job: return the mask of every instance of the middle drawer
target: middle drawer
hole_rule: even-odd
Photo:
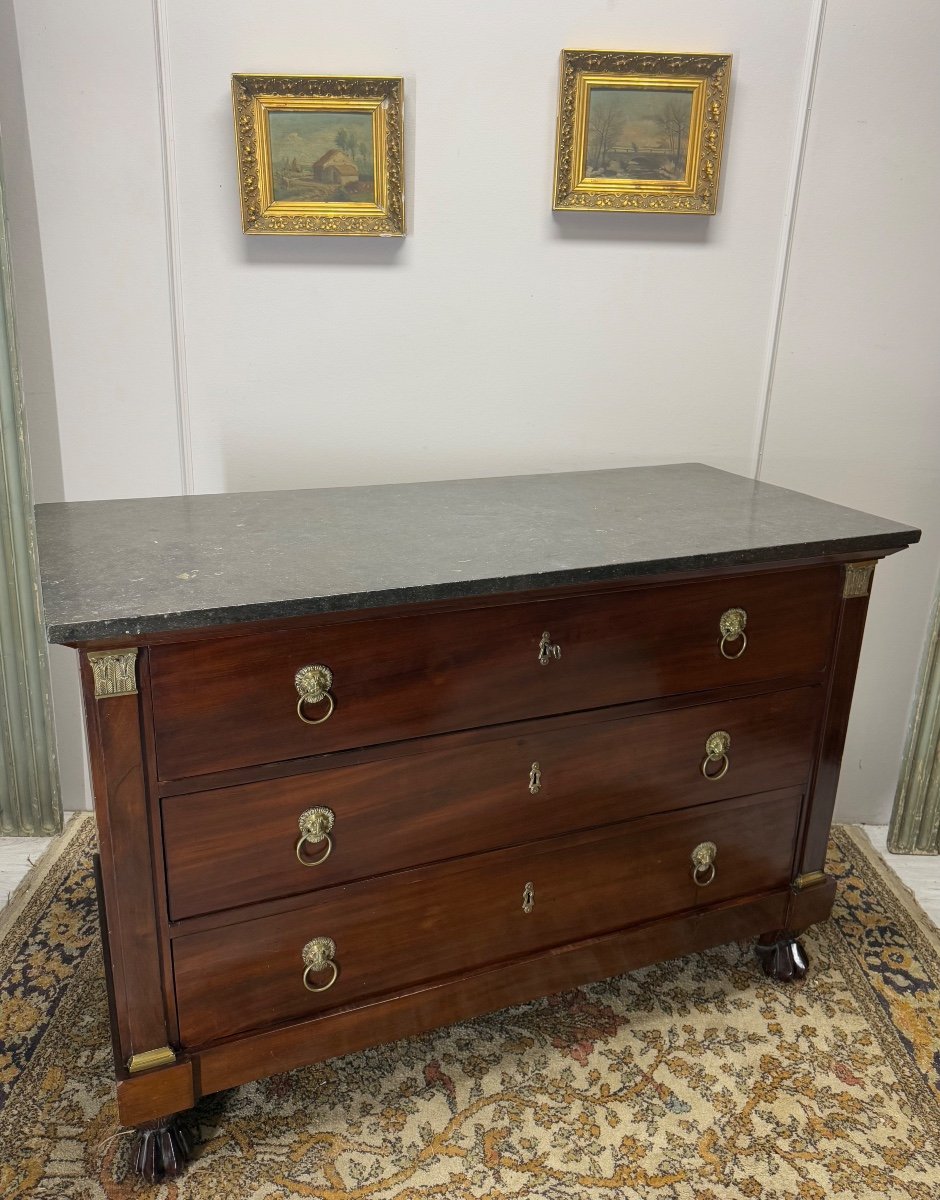
[[[627,716],[507,733],[506,728],[429,739],[394,757],[380,751],[371,761],[342,766],[345,755],[332,756],[336,765],[307,774],[162,799],[162,811],[170,919],[175,920],[318,889],[423,864],[735,796],[805,784],[811,766],[821,695],[816,686],[641,716]],[[301,816],[309,809],[327,809],[311,839],[301,842]],[[705,743],[716,732],[728,735],[727,749],[712,741],[710,759]],[[328,837],[313,838],[331,822]]]

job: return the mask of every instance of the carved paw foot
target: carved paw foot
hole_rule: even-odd
[[[804,978],[808,968],[808,959],[804,946],[796,937],[781,932],[762,936],[755,948],[765,974],[782,983]]]
[[[148,1183],[178,1176],[189,1159],[190,1147],[189,1139],[181,1124],[178,1114],[139,1127],[135,1155],[135,1171]]]

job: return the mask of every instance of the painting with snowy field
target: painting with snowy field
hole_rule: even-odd
[[[290,111],[275,111],[268,114],[273,200],[277,202],[311,203],[356,202],[375,203],[373,118],[370,112]]]
[[[691,88],[595,87],[590,88],[585,145],[584,176],[590,178],[619,179],[638,181],[675,181],[684,179],[686,174],[693,95]]]

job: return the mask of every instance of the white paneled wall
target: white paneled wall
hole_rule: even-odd
[[[830,0],[819,62],[762,467],[762,479],[922,526],[924,542],[896,558],[885,559],[876,572],[839,790],[839,812],[855,821],[886,822],[894,796],[914,685],[931,610],[940,553],[940,309],[937,302],[940,256],[935,214],[924,198],[940,194],[940,137],[931,114],[940,114],[940,76],[929,64],[940,44],[940,5],[931,2],[884,5],[878,0]],[[870,92],[862,81],[878,81]]]
[[[697,459],[747,474],[756,470],[766,418],[763,477],[926,525],[940,499],[937,468],[926,447],[937,434],[935,350],[909,344],[931,304],[930,241],[903,174],[926,169],[929,122],[909,118],[911,78],[934,89],[929,32],[937,22],[930,0],[905,0],[884,10],[865,0],[721,0],[705,6],[692,0],[453,0],[362,0],[346,6],[319,0],[86,1],[0,0],[15,18],[30,164],[10,214],[38,215],[42,262],[23,239],[23,277],[41,276],[47,301],[57,419],[48,437],[33,437],[39,498],[80,498],[201,491],[396,481]],[[731,51],[735,60],[720,210],[715,218],[552,213],[550,204],[558,55],[564,46]],[[231,72],[397,74],[406,78],[407,239],[245,238],[240,231],[229,95]],[[936,541],[881,568],[874,614],[875,672],[866,664],[852,738],[869,739],[882,714],[883,744],[856,768],[845,793],[858,820],[887,815],[938,551]],[[56,681],[61,736],[77,744],[78,714],[64,681]],[[30,339],[36,379],[43,375],[43,338]],[[808,105],[819,28],[823,29],[813,110]],[[904,627],[904,646],[891,651],[891,619]],[[906,423],[884,459],[885,429]],[[76,773],[63,784],[78,804],[82,787]],[[863,98],[877,63],[878,96]],[[904,359],[902,377],[890,375],[891,355]],[[919,225],[899,230],[899,206]],[[856,292],[878,280],[866,306]]]
[[[772,301],[767,282],[773,270],[783,215],[809,4],[725,3],[709,14],[688,2],[649,5],[547,0],[488,0],[448,5],[364,0],[351,7],[283,0],[261,10],[249,0],[231,4],[167,4],[168,56],[174,101],[182,273],[196,485],[207,490],[415,479],[696,458],[746,471],[750,461],[753,408]],[[559,49],[567,45],[620,45],[626,37],[639,44],[734,50],[736,82],[720,219],[553,214],[550,205]],[[403,243],[243,237],[239,222],[227,78],[235,70],[405,75],[409,236]],[[719,390],[725,421],[700,420]]]

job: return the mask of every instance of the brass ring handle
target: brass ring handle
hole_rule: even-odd
[[[733,608],[725,611],[721,616],[719,622],[720,637],[719,646],[722,656],[729,660],[735,660],[741,657],[747,648],[747,637],[744,631],[747,621],[747,612],[740,608]],[[740,640],[741,645],[736,653],[728,653],[725,646],[733,644]]]
[[[326,807],[316,807],[307,810],[301,814],[298,821],[300,836],[296,844],[296,856],[301,865],[309,867],[320,865],[329,857],[334,844],[330,835],[336,817],[332,810]],[[305,844],[315,845],[326,841],[326,849],[316,858],[308,858],[302,852]]]
[[[333,697],[328,693],[315,700],[306,696],[300,696],[297,706],[297,714],[301,721],[309,725],[317,725],[326,721],[332,715],[335,705]],[[326,700],[330,706],[324,716],[316,719],[311,719],[305,716],[303,710],[303,706],[308,703],[318,703],[323,700]]]
[[[309,966],[304,969],[303,978],[304,987],[309,991],[315,993],[324,992],[334,985],[338,977],[339,971],[335,962],[330,961],[325,965],[332,969],[332,975],[330,979],[326,984],[318,986],[311,984],[308,980],[308,974],[314,969]]]
[[[703,842],[696,846],[691,854],[692,870],[692,879],[698,887],[705,887],[712,883],[716,875],[715,859],[717,854],[717,845],[712,842]]]
[[[330,691],[333,681],[332,671],[323,664],[311,664],[303,667],[296,672],[294,683],[299,696],[297,707],[297,715],[302,722],[309,725],[318,725],[328,720],[334,712],[335,703]],[[329,706],[323,717],[312,719],[304,715],[304,706],[317,704],[325,700]]]
[[[336,950],[335,944],[331,938],[325,937],[318,937],[313,939],[304,946],[302,953],[302,958],[305,965],[303,976],[303,984],[308,991],[316,993],[327,991],[334,985],[339,975],[339,968],[333,960]],[[328,982],[322,985],[311,984],[308,977],[312,974],[317,974],[327,969],[331,969],[331,976]]]
[[[747,646],[747,637],[743,630],[733,639],[729,639],[727,635],[723,635],[720,640],[719,645],[722,656],[729,660],[735,660],[741,657],[745,651]],[[727,653],[725,647],[728,643],[739,639],[742,643],[737,653],[731,654]]]
[[[706,754],[701,764],[701,773],[707,780],[720,780],[727,772],[730,765],[728,754],[731,742],[730,734],[722,730],[716,730],[706,739],[705,748]],[[716,763],[720,764],[718,771],[709,772],[709,763]]]
[[[711,780],[719,780],[726,774],[729,768],[730,764],[727,754],[722,754],[717,760],[707,755],[701,765],[701,771],[704,778]],[[719,770],[713,773],[709,772],[708,767],[709,763],[716,761],[720,762],[721,766]]]
[[[329,857],[333,847],[331,836],[327,834],[324,839],[326,843],[326,847],[323,853],[314,859],[308,858],[301,852],[308,839],[303,833],[296,844],[296,856],[301,865],[308,867],[312,867],[322,864]]]

